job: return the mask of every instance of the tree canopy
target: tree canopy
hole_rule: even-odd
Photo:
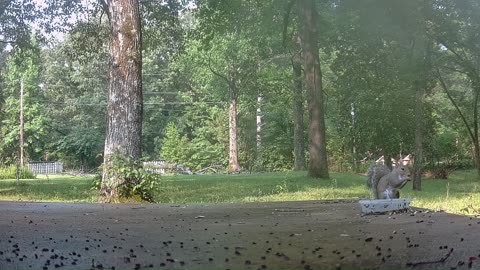
[[[180,163],[196,169],[217,165],[233,171],[280,171],[307,166],[313,176],[328,177],[328,170],[360,170],[381,156],[399,158],[415,153],[428,169],[438,165],[459,167],[480,166],[478,111],[480,91],[479,58],[480,3],[474,0],[427,0],[421,1],[367,0],[287,1],[263,0],[132,1],[138,8],[138,30],[123,32],[125,28],[114,28],[126,10],[112,11],[115,1],[27,1],[8,0],[0,2],[0,137],[0,163],[9,164],[18,159],[19,131],[19,98],[20,80],[25,84],[25,147],[28,160],[62,160],[69,168],[95,168],[104,162],[105,137],[113,129],[120,136],[125,136],[125,124],[121,130],[108,125],[121,120],[112,118],[112,109],[137,103],[139,116],[134,121],[138,138],[133,157]],[[122,87],[119,59],[136,62],[137,102],[130,96],[116,99],[113,91]],[[124,45],[118,42],[118,33],[126,37],[135,32],[141,41],[136,52],[118,51],[117,55],[112,48]],[[61,31],[62,39],[52,42],[50,35]],[[133,84],[118,93],[132,90]]]

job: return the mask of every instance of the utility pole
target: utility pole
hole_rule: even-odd
[[[24,100],[24,88],[23,79],[21,79],[20,82],[20,167],[23,167],[24,165],[24,110],[23,106]]]

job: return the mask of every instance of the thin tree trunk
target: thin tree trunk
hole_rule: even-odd
[[[263,124],[262,119],[262,112],[263,96],[260,94],[258,94],[257,99],[256,121],[256,150],[257,154],[256,161],[256,168],[260,170],[263,163],[262,150],[262,128]]]
[[[425,43],[425,58],[422,72],[422,76],[420,79],[421,83],[417,83],[415,107],[415,156],[413,182],[413,190],[421,191],[422,187],[421,182],[422,178],[424,161],[423,158],[423,146],[424,142],[425,118],[424,107],[425,97],[432,68],[431,63],[432,45],[430,40],[426,38]],[[429,9],[426,6],[425,9]]]
[[[393,166],[391,158],[392,157],[388,154],[384,153],[384,165],[388,167],[391,171],[393,167]]]
[[[304,134],[303,111],[304,111],[303,106],[304,95],[303,94],[303,82],[301,64],[301,53],[296,53],[292,58],[292,66],[293,80],[292,87],[293,93],[294,135],[294,170],[305,170],[305,143]]]
[[[477,169],[477,173],[480,178],[480,147],[478,129],[479,128],[478,121],[478,106],[480,94],[480,81],[479,83],[480,78],[477,77],[477,81],[476,82],[473,86],[475,93],[473,115],[473,131],[474,137],[472,141],[473,141],[475,154],[474,157],[475,164]]]
[[[304,57],[304,63],[306,82],[308,110],[309,112],[309,156],[310,156],[308,173],[310,177],[321,178],[329,178],[327,154],[326,149],[326,129],[324,115],[324,101],[322,85],[322,76],[318,52],[318,46],[317,41],[318,37],[317,28],[317,17],[318,17],[315,0],[298,0],[298,13],[300,28],[301,41]]]
[[[476,167],[478,177],[480,177],[480,146],[478,132],[478,105],[480,94],[480,86],[476,84],[472,86],[475,94],[474,99],[473,105],[474,109],[473,116],[473,129],[470,125],[465,116],[460,109],[458,105],[453,98],[445,82],[442,77],[440,72],[437,67],[436,73],[441,86],[444,90],[452,104],[454,106],[466,128],[471,139],[473,147],[473,155],[474,163]],[[470,75],[471,78],[475,78],[476,76]]]
[[[480,148],[478,128],[479,128],[478,121],[478,106],[480,95],[480,78],[477,77],[472,75],[471,77],[476,77],[477,80],[473,84],[472,86],[474,90],[475,96],[474,100],[473,113],[473,136],[472,141],[474,148],[474,160],[477,171],[478,176],[480,177]]]
[[[414,168],[413,185],[413,189],[419,191],[421,190],[421,181],[423,170],[423,150],[424,116],[424,106],[425,88],[423,84],[416,89],[415,110],[415,157]],[[428,80],[425,77],[424,80]]]
[[[480,152],[479,141],[477,140],[473,142],[473,157],[475,166],[477,170],[477,173],[480,177]]]
[[[107,2],[110,24],[111,48],[110,46],[111,61],[108,96],[107,125],[104,154],[104,161],[103,176],[101,192],[107,201],[117,198],[119,185],[123,184],[124,179],[119,179],[112,169],[111,163],[113,154],[136,159],[141,158],[141,140],[143,105],[142,84],[141,72],[142,68],[142,59],[141,46],[142,42],[141,33],[140,8],[138,0],[108,0]]]
[[[229,114],[229,163],[228,170],[231,172],[236,172],[240,171],[240,166],[238,160],[237,136],[237,91],[235,81],[231,81],[229,84],[230,97]]]
[[[356,131],[355,128],[356,128],[356,124],[355,107],[353,102],[351,105],[352,126],[351,131],[352,129],[352,161],[354,173],[359,171],[357,159]]]
[[[24,86],[23,79],[21,79],[20,82],[20,120],[19,118],[20,124],[20,132],[19,136],[20,152],[20,167],[24,167]]]

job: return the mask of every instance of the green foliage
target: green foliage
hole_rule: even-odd
[[[143,167],[142,161],[122,156],[117,154],[112,157],[109,174],[106,179],[108,180],[103,179],[101,186],[115,187],[118,193],[120,200],[133,198],[134,199],[138,198],[144,201],[151,202],[155,202],[155,193],[158,192],[158,186],[160,182],[160,175],[158,174],[146,171]],[[94,187],[98,187],[98,181],[93,182]]]
[[[24,88],[24,138],[25,156],[31,160],[39,160],[44,156],[48,134],[49,119],[43,104],[45,98],[44,93],[40,87],[42,70],[41,61],[40,44],[34,39],[31,46],[27,49],[18,50],[14,53],[9,55],[6,65],[5,92],[5,102],[0,115],[0,136],[2,139],[0,142],[0,163],[7,164],[13,164],[18,154],[20,129],[19,126],[20,102],[20,87],[22,81]]]
[[[17,167],[13,165],[12,166],[4,167],[0,167],[0,179],[16,179],[17,175]],[[20,167],[19,170],[19,178],[22,179],[34,179],[37,177],[26,167]]]
[[[291,114],[287,109],[287,107],[276,107],[271,104],[265,105],[271,112],[265,115],[264,120],[265,123],[263,131],[263,144],[261,151],[262,163],[262,167],[268,171],[287,171],[293,169],[293,124],[291,120]],[[281,102],[282,97],[278,97],[277,102]],[[289,99],[283,102],[290,102]]]
[[[190,164],[189,159],[192,153],[190,143],[186,137],[187,136],[181,136],[177,127],[173,122],[168,123],[166,128],[165,137],[162,142],[161,157],[169,162],[176,163],[180,163],[184,164],[188,166]]]
[[[226,166],[228,162],[228,117],[229,87],[234,83],[238,96],[238,144],[240,165],[248,170],[287,171],[293,167],[292,80],[291,56],[300,54],[293,38],[296,33],[295,1],[251,0],[198,0],[193,11],[186,6],[192,1],[165,1],[164,6],[152,1],[143,2],[143,65],[144,113],[142,149],[144,155],[186,165],[195,170],[215,164]],[[319,42],[326,110],[329,165],[336,171],[366,170],[354,168],[353,163],[369,155],[378,157],[386,153],[394,156],[413,152],[415,87],[420,84],[427,86],[425,130],[425,161],[431,170],[440,163],[448,169],[470,167],[471,139],[467,131],[474,130],[476,99],[480,90],[478,64],[479,1],[473,0],[404,1],[386,0],[319,1]],[[106,92],[108,85],[109,52],[108,47],[109,32],[107,23],[96,10],[98,3],[92,3],[87,7],[78,1],[46,1],[44,6],[34,6],[31,1],[12,0],[0,5],[0,29],[2,41],[14,41],[12,51],[4,50],[7,43],[0,44],[0,163],[13,165],[18,151],[19,79],[23,78],[25,85],[26,152],[29,159],[62,159],[67,166],[76,168],[97,167],[102,161],[105,128]],[[470,127],[466,127],[441,87],[437,86],[431,73],[426,72],[424,47],[432,42],[432,65],[437,67]],[[68,30],[64,40],[50,46],[40,46],[37,38],[33,38],[29,25],[37,25],[47,32],[60,29]],[[259,94],[264,98],[261,110],[263,116],[261,148],[257,149],[255,118]],[[71,12],[88,12],[89,21],[79,21],[73,25],[66,20]],[[51,14],[66,14],[53,20]]]
[[[99,166],[102,160],[99,156],[103,151],[105,127],[105,118],[106,104],[105,89],[107,89],[108,53],[106,45],[97,44],[96,50],[91,50],[87,53],[82,51],[82,38],[90,25],[81,25],[70,34],[66,36],[66,40],[57,46],[44,50],[43,91],[49,104],[47,112],[51,122],[48,143],[45,147],[49,154],[50,158],[63,160],[66,166],[76,168],[94,168]]]

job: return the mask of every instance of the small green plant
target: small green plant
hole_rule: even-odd
[[[274,189],[273,191],[273,195],[274,194],[288,193],[289,189],[288,184],[286,180],[282,180],[284,181],[280,184],[277,184]]]
[[[114,188],[117,190],[119,199],[139,198],[144,201],[151,202],[155,201],[154,196],[157,190],[160,178],[160,175],[155,173],[149,172],[144,169],[142,161],[116,154],[112,156],[112,160],[108,178],[109,183],[103,183],[101,176],[96,176],[93,180],[93,188],[101,189],[105,186],[110,189]]]
[[[12,166],[6,167],[0,167],[0,179],[16,179],[17,171],[17,167],[13,165]],[[20,167],[18,172],[19,174],[19,178],[22,179],[35,179],[35,175],[26,167]]]

